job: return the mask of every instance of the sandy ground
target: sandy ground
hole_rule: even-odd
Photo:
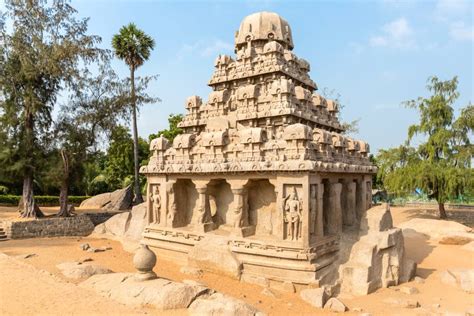
[[[59,263],[90,257],[97,263],[118,272],[133,272],[132,254],[125,252],[119,242],[110,240],[86,237],[88,238],[52,238],[0,241],[0,251],[10,256],[15,256],[33,253],[37,255],[26,259],[16,259],[21,265],[13,264],[11,259],[0,259],[0,315],[21,315],[30,314],[61,315],[124,314],[133,314],[144,313],[159,315],[164,314],[155,310],[139,308],[132,309],[100,297],[75,285],[78,281],[72,281],[65,279],[56,267]],[[405,239],[407,255],[418,263],[417,275],[426,279],[424,284],[412,282],[400,286],[414,286],[420,290],[419,294],[408,295],[400,292],[398,287],[383,289],[364,297],[341,299],[349,308],[371,313],[373,315],[424,315],[449,312],[464,315],[465,311],[474,305],[474,295],[468,294],[457,288],[444,285],[440,280],[440,273],[447,268],[474,268],[474,254],[456,245],[439,245],[420,236]],[[179,281],[186,279],[194,279],[214,289],[243,300],[251,304],[270,315],[329,315],[326,311],[316,309],[300,299],[298,294],[281,293],[274,291],[277,297],[270,297],[262,294],[262,287],[237,281],[206,272],[200,279],[179,273],[180,267],[159,258],[155,271],[159,276]],[[435,216],[435,211],[421,208],[394,208],[392,212],[395,224],[417,217],[431,218]],[[472,227],[474,223],[474,211],[459,210],[454,213],[448,212],[449,216]],[[420,309],[407,309],[387,302],[394,299],[415,300],[422,304]],[[79,245],[86,242],[94,247],[111,246],[112,250],[96,253],[83,252]],[[356,315],[360,312],[348,312],[347,315]],[[184,310],[172,314],[186,314]],[[40,273],[38,269],[44,270],[49,273]],[[27,264],[29,268],[23,268],[22,264]]]

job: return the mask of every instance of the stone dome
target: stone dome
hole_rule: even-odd
[[[277,14],[272,12],[258,12],[245,17],[241,23],[239,29],[236,34],[235,41],[235,45],[239,46],[248,42],[249,41],[262,40],[277,41],[282,44],[285,48],[292,49],[294,46],[290,27],[287,21]]]

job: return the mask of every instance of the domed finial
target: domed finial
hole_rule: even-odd
[[[287,21],[277,14],[272,12],[257,12],[244,18],[241,23],[239,29],[236,33],[235,42],[236,48],[241,48],[244,44],[248,45],[249,42],[258,41],[276,41],[283,45],[287,49],[291,50],[294,46],[290,27]]]
[[[147,245],[141,243],[140,247],[135,254],[133,260],[134,267],[139,271],[135,276],[136,281],[144,281],[158,278],[153,269],[156,264],[157,259],[155,253],[149,249]]]

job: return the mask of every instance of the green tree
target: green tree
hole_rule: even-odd
[[[451,199],[457,198],[466,193],[472,193],[474,182],[474,174],[471,167],[473,148],[469,138],[474,126],[474,108],[472,104],[468,104],[455,119],[453,105],[459,96],[457,89],[458,80],[456,76],[451,80],[441,81],[436,77],[430,77],[427,88],[433,94],[427,98],[421,97],[415,100],[405,102],[406,106],[417,110],[420,116],[420,122],[409,127],[407,143],[399,147],[381,151],[377,158],[379,165],[379,177],[391,193],[406,194],[420,188],[438,202],[439,218],[447,218],[444,203]],[[418,136],[416,148],[410,146],[415,136]]]
[[[6,132],[10,157],[16,157],[14,165],[7,165],[7,168],[14,168],[23,179],[23,204],[21,216],[26,217],[37,217],[43,215],[35,202],[33,191],[33,183],[42,149],[41,138],[51,126],[53,109],[59,94],[74,85],[90,63],[99,59],[105,52],[95,46],[100,42],[100,37],[87,34],[87,19],[77,19],[76,10],[63,0],[50,1],[27,1],[5,0],[6,18],[11,24],[11,32],[2,26],[0,36],[0,109],[2,130]],[[9,160],[2,154],[1,161]]]
[[[173,142],[174,138],[178,135],[183,133],[182,129],[178,127],[178,125],[183,119],[183,115],[181,114],[170,114],[168,118],[169,127],[160,131],[159,130],[157,134],[150,134],[149,137],[149,141],[150,141],[155,138],[162,136],[166,138],[171,142]]]
[[[132,178],[134,183],[134,147],[132,138],[128,131],[128,129],[122,126],[118,126],[112,132],[110,144],[107,151],[105,166],[105,177],[111,189],[121,188],[125,185],[128,185],[129,179]],[[138,147],[139,159],[140,162],[147,159],[149,154],[148,143],[139,137],[139,143]]]
[[[135,26],[132,22],[120,29],[118,34],[114,35],[112,41],[112,45],[118,58],[123,59],[128,66],[130,70],[132,123],[134,152],[134,180],[135,202],[136,204],[143,202],[143,198],[140,190],[139,177],[139,147],[137,123],[137,107],[135,95],[135,70],[139,67],[148,59],[155,44],[153,39]]]

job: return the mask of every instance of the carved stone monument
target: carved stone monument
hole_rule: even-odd
[[[261,12],[250,15],[243,20],[235,36],[235,56],[219,55],[215,61],[215,70],[208,84],[213,89],[206,102],[199,96],[190,96],[185,103],[187,113],[180,125],[184,133],[176,137],[172,143],[162,137],[153,140],[150,145],[152,155],[147,166],[142,167],[141,171],[148,179],[148,225],[144,232],[144,242],[155,250],[161,256],[185,265],[192,260],[187,256],[197,244],[212,254],[213,243],[207,241],[219,239],[219,256],[238,260],[239,276],[243,281],[303,285],[324,283],[330,265],[337,259],[340,233],[347,227],[358,227],[362,215],[371,205],[371,178],[376,169],[368,159],[369,145],[363,141],[351,139],[344,135],[342,126],[338,120],[338,104],[316,93],[317,85],[309,76],[310,64],[292,52],[294,46],[290,25],[276,13]],[[222,260],[223,270],[226,261]]]

